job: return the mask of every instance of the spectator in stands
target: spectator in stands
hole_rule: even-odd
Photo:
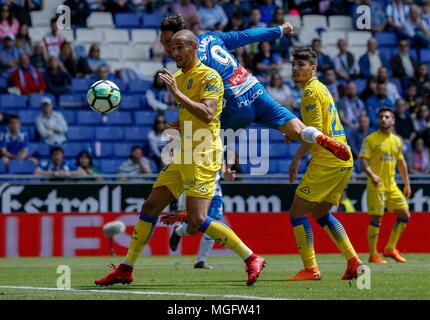
[[[267,25],[271,23],[273,18],[275,14],[275,12],[278,7],[273,1],[274,0],[262,0],[260,5],[259,6],[259,10],[261,14],[261,21]]]
[[[162,134],[165,129],[167,129],[167,122],[164,116],[160,114],[155,119],[153,124],[152,129],[148,134],[148,139],[150,150],[150,154],[151,158],[155,160],[159,169],[163,168],[163,163],[161,157],[161,152],[163,148],[168,142],[167,140],[162,138]]]
[[[267,24],[261,21],[261,14],[259,10],[257,9],[252,9],[250,16],[249,25],[250,28],[263,28],[267,27]]]
[[[117,79],[114,74],[111,73],[110,70],[109,66],[106,64],[102,64],[104,65],[100,65],[95,75],[95,80],[107,80],[115,82]]]
[[[240,31],[244,29],[244,26],[243,17],[240,11],[238,11],[234,13],[229,20],[229,22],[226,27],[225,30],[225,32],[236,31]]]
[[[318,39],[313,39],[312,42],[312,50],[316,52],[317,56],[317,73],[318,77],[322,77],[324,72],[329,69],[334,69],[334,64],[330,57],[322,52],[321,49],[321,41]]]
[[[63,5],[67,5],[70,9],[71,17],[71,22],[72,26],[77,27],[86,27],[87,18],[88,18],[91,12],[89,5],[87,1],[88,0],[66,0]]]
[[[20,24],[24,24],[31,25],[31,16],[30,14],[32,10],[41,10],[43,6],[43,2],[46,0],[31,0],[33,1],[28,0],[24,1],[25,0],[14,0],[12,1],[6,1],[10,4],[11,8],[11,11],[15,13],[15,15],[18,20]]]
[[[45,46],[41,43],[39,42],[34,45],[33,49],[33,53],[31,56],[31,64],[35,67],[40,68],[38,69],[43,70],[47,67],[48,57],[47,52]]]
[[[57,178],[64,178],[69,177],[73,175],[68,164],[64,159],[64,150],[59,146],[55,146],[50,148],[50,161],[45,165],[39,166],[41,167],[36,168],[35,173],[36,175],[40,175],[45,176]]]
[[[400,98],[400,95],[398,91],[397,87],[393,82],[389,81],[387,68],[383,66],[381,66],[378,70],[377,76],[377,80],[381,82],[385,82],[387,85],[387,97],[393,101],[395,101]]]
[[[428,65],[423,63],[418,65],[417,71],[413,80],[414,83],[417,87],[417,96],[421,97],[424,95],[424,91],[428,88],[430,87],[430,79],[428,69]]]
[[[391,58],[391,64],[393,71],[393,76],[401,79],[410,78],[414,76],[417,67],[417,63],[416,59],[411,56],[409,52],[409,42],[407,39],[399,40],[398,46],[399,52]]]
[[[223,5],[224,12],[225,12],[229,19],[230,20],[233,15],[237,12],[239,12],[245,17],[249,17],[251,10],[251,4],[249,1],[231,0],[230,1],[226,1]]]
[[[127,0],[106,0],[105,3],[106,10],[112,13],[112,14],[121,13],[131,12],[133,8],[131,2]]]
[[[378,69],[382,66],[389,68],[385,57],[379,53],[377,41],[373,38],[370,38],[367,43],[367,52],[359,58],[359,65],[361,76],[368,79],[377,75]]]
[[[387,21],[387,29],[396,32],[399,36],[403,37],[404,35],[403,31],[403,27],[406,21],[406,19],[409,13],[409,5],[404,4],[402,0],[393,0],[393,2],[389,4],[386,9]]]
[[[348,51],[348,45],[346,39],[339,39],[337,45],[339,52],[333,59],[334,67],[339,78],[345,80],[349,80],[357,78],[359,74],[359,71],[357,63],[353,54]]]
[[[375,95],[376,95],[377,80],[376,77],[374,77],[367,80],[367,82],[366,87],[360,95],[361,100],[365,102],[370,96]]]
[[[250,56],[248,53],[247,49],[244,47],[238,47],[233,53],[234,57],[235,56],[239,63],[241,65],[247,69],[251,69],[252,67],[252,61]]]
[[[270,24],[271,27],[277,26],[281,26],[285,21],[284,20],[284,12],[283,8],[279,8],[278,6],[274,12],[272,20]]]
[[[271,74],[275,72],[279,72],[282,67],[282,63],[280,55],[272,51],[270,42],[263,42],[259,43],[259,52],[254,56],[253,63],[255,74],[262,82],[267,83],[270,79]]]
[[[348,139],[348,144],[350,145],[352,154],[355,159],[357,159],[360,152],[360,151],[364,138],[371,133],[370,125],[370,121],[369,117],[365,114],[361,114],[358,119],[358,127],[350,131],[350,133]]]
[[[367,112],[370,119],[370,124],[371,128],[378,128],[378,112],[381,107],[389,107],[394,109],[394,102],[388,98],[387,93],[387,83],[378,81],[376,89],[376,95],[370,96],[366,102]]]
[[[190,27],[195,24],[199,24],[199,14],[196,6],[193,4],[191,0],[177,0],[172,6],[172,13],[177,14],[182,14],[185,18],[185,19],[189,24],[188,26]]]
[[[416,134],[414,127],[414,123],[409,113],[408,107],[404,99],[400,98],[400,99],[396,100],[395,107],[395,123],[396,133],[403,138],[404,142],[408,144],[415,138]]]
[[[7,168],[10,160],[22,160],[27,159],[32,160],[36,165],[38,161],[34,158],[28,156],[28,137],[26,133],[20,130],[21,126],[21,122],[19,117],[15,115],[9,115],[8,120],[8,128],[6,132],[0,133],[0,152],[4,167]]]
[[[409,109],[412,114],[415,113],[416,113],[417,107],[418,106],[421,99],[418,99],[417,94],[417,86],[413,82],[408,84],[405,91],[404,98],[408,105],[409,105]]]
[[[66,137],[65,135],[68,129],[67,123],[63,115],[59,112],[53,111],[53,107],[51,99],[47,97],[43,97],[41,105],[41,113],[36,119],[36,127],[40,137],[42,141],[50,145],[60,145],[66,141]]]
[[[357,9],[358,6],[363,5],[370,7],[371,17],[371,32],[379,32],[383,31],[387,23],[387,17],[382,7],[382,4],[376,1],[366,0],[362,0],[354,6],[352,11],[353,13],[353,21],[355,26],[357,26],[357,19],[362,15]]]
[[[324,83],[327,87],[331,94],[334,100],[335,104],[338,104],[340,97],[338,87],[339,87],[339,83],[337,79],[336,73],[334,69],[327,69],[324,76]]]
[[[223,31],[228,22],[228,19],[222,7],[214,0],[203,0],[203,4],[199,9],[200,28],[204,30],[216,30]]]
[[[415,131],[419,134],[420,133],[425,129],[430,127],[430,114],[429,107],[426,105],[421,105],[418,110],[416,116],[414,120],[414,127]]]
[[[20,54],[20,50],[15,46],[15,36],[11,33],[9,33],[4,36],[3,40],[3,44],[0,50],[0,64],[3,70],[4,70],[8,73],[12,72],[16,68],[18,64]]]
[[[64,66],[69,74],[74,78],[77,74],[77,63],[72,45],[68,42],[64,42],[61,46],[60,49],[59,58],[61,62]]]
[[[65,68],[61,63],[57,57],[51,56],[48,61],[48,65],[44,73],[44,77],[46,82],[47,87],[47,91],[55,95],[67,94],[71,92],[71,77]]]
[[[21,94],[28,95],[35,93],[44,93],[46,90],[46,84],[44,79],[38,68],[31,65],[30,61],[30,57],[25,53],[20,53],[19,68],[14,71],[11,75],[11,79],[12,85],[19,88]]]
[[[409,15],[403,27],[404,32],[415,44],[419,46],[430,47],[430,28],[421,18],[420,13],[420,9],[415,5],[411,5]]]
[[[425,146],[423,138],[418,137],[412,141],[412,152],[407,154],[409,155],[405,158],[407,159],[409,171],[414,174],[424,173],[428,173],[430,168],[429,149]]]
[[[422,3],[422,9],[421,18],[423,22],[424,25],[429,29],[430,29],[430,1],[428,0],[424,0]]]
[[[106,61],[100,58],[100,46],[97,44],[92,44],[90,48],[88,57],[86,60],[90,69],[92,73],[95,73],[99,67],[100,66],[108,63]]]
[[[132,147],[130,154],[129,159],[122,163],[119,169],[119,173],[122,174],[132,175],[139,174],[146,174],[151,173],[150,163],[149,159],[143,156],[143,150],[140,146],[136,145]]]
[[[146,97],[148,104],[151,108],[155,110],[159,110],[163,111],[168,109],[174,103],[168,91],[166,86],[160,77],[160,70],[154,74],[152,86],[146,91]]]
[[[0,37],[1,41],[7,34],[13,34],[15,37],[18,33],[20,25],[18,21],[14,16],[13,12],[10,7],[8,3],[3,3],[0,8],[1,12],[0,13]]]
[[[50,32],[43,37],[43,42],[46,48],[48,56],[53,56],[58,57],[60,50],[61,45],[66,41],[65,37],[61,34],[58,28],[57,22],[57,18],[52,18],[50,24]]]
[[[284,106],[291,111],[293,110],[293,102],[291,96],[291,91],[289,87],[285,84],[283,79],[280,73],[276,72],[272,74],[270,81],[269,87],[267,87],[267,90],[270,95],[276,100]]]
[[[290,57],[290,49],[293,45],[293,39],[294,37],[289,36],[287,37],[281,37],[273,41],[271,41],[272,51],[277,53],[281,55],[282,59],[286,61],[288,61]],[[277,8],[275,12],[275,14],[271,24],[269,25],[272,27],[281,26],[284,22],[284,17],[283,19],[284,11],[282,8]]]
[[[366,109],[364,104],[362,100],[358,97],[357,92],[357,88],[354,82],[349,81],[345,88],[345,93],[344,97],[340,100],[339,107],[339,113],[340,119],[342,123],[345,127],[348,127],[353,129],[359,127],[359,118],[361,114],[366,113]]]
[[[18,33],[16,37],[16,46],[21,52],[25,52],[30,55],[32,54],[32,42],[30,38],[28,29],[28,25],[24,24],[22,24],[19,29]]]
[[[92,176],[101,174],[101,171],[93,165],[92,158],[89,152],[87,151],[81,151],[78,155],[76,159],[76,164],[77,170],[75,174],[75,175],[80,176]]]

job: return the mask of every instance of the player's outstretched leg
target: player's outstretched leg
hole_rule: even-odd
[[[378,253],[377,248],[377,244],[379,236],[380,228],[382,220],[382,216],[376,215],[371,215],[370,221],[368,227],[367,233],[369,252],[369,263],[385,264],[388,262],[382,258]]]
[[[399,240],[404,231],[409,220],[410,215],[407,210],[400,210],[396,212],[398,216],[397,220],[393,226],[388,243],[383,252],[384,257],[389,257],[393,259],[397,262],[402,262],[402,263],[406,262],[406,258],[402,257],[396,247]]]

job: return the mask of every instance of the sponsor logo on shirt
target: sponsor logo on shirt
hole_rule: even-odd
[[[233,86],[236,86],[241,84],[245,82],[245,81],[249,75],[249,72],[242,66],[240,66],[235,72],[228,80]]]

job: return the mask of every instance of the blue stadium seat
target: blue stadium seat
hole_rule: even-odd
[[[298,143],[292,143],[288,145],[288,155],[287,153],[288,158],[294,158],[294,157],[298,150],[300,146],[300,144]]]
[[[101,159],[92,159],[93,164],[93,168],[94,167],[100,170],[101,163]]]
[[[353,81],[355,82],[353,83],[355,83],[357,88],[357,92],[360,94],[364,91],[367,85],[367,80],[365,79],[357,79]]]
[[[127,86],[124,80],[122,79],[117,79],[114,81],[115,83],[123,94],[124,93],[127,91]]]
[[[48,158],[50,155],[50,147],[48,144],[42,143],[29,143],[28,146],[28,151],[29,155],[33,156],[34,155],[38,157],[39,158]]]
[[[270,142],[282,142],[284,141],[284,137],[282,133],[282,132],[278,131],[280,130],[271,129],[270,128],[269,135]]]
[[[380,48],[381,47],[396,47],[397,45],[397,37],[396,33],[392,32],[376,32],[374,36]]]
[[[274,143],[270,145],[269,150],[269,154],[271,159],[280,158],[286,158],[288,155],[288,145],[284,143]]]
[[[137,95],[123,95],[121,99],[121,108],[127,110],[133,110],[140,109],[141,105],[141,100],[139,96]]]
[[[23,125],[35,125],[35,121],[36,119],[41,113],[40,111],[32,110],[20,110],[18,113],[19,116]]]
[[[281,159],[276,161],[278,161],[278,172],[281,173],[289,173],[289,168],[292,161],[292,160]]]
[[[90,144],[87,144],[79,142],[68,142],[64,144],[63,143],[64,156],[67,158],[76,158],[76,157],[81,151],[88,150],[88,149],[90,146]]]
[[[157,165],[155,161],[151,159],[149,160],[151,172],[154,173],[159,173],[160,170],[159,170]]]
[[[148,140],[147,135],[148,137],[148,133],[153,129],[150,127],[129,127],[125,128],[125,135],[124,137],[126,141],[146,141]]]
[[[137,125],[141,125],[152,126],[154,122],[157,115],[157,112],[151,111],[138,111],[134,112],[134,121]]]
[[[152,83],[151,81],[145,80],[131,80],[128,84],[128,92],[131,93],[146,93],[147,90],[151,87]]]
[[[62,110],[60,111],[64,117],[66,121],[69,126],[71,125],[75,125],[76,123],[76,111],[72,110]]]
[[[138,28],[140,25],[140,19],[139,15],[132,13],[117,13],[115,16],[115,26],[118,28]]]
[[[95,80],[83,78],[73,78],[72,81],[72,91],[75,92],[87,92],[88,90],[88,89],[94,81]]]
[[[55,108],[56,104],[56,100],[54,95],[47,93],[43,94],[33,94],[29,96],[29,107],[32,108],[36,108],[40,109],[41,105],[42,98],[46,97],[50,98]]]
[[[17,109],[21,108],[25,108],[27,104],[27,97],[25,96],[20,96],[9,94],[3,94],[1,95],[0,96],[0,107],[3,108],[17,108]]]
[[[270,158],[269,163],[268,173],[278,173],[278,160],[275,160],[271,159]]]
[[[382,56],[384,56],[389,62],[394,55],[395,55],[396,51],[396,49],[391,47],[382,47],[378,49]]]
[[[3,164],[3,161],[0,161],[0,174],[2,174],[6,173],[6,170]]]
[[[79,124],[90,125],[94,125],[101,124],[102,122],[102,115],[99,113],[92,111],[78,111],[77,116],[77,121]]]
[[[179,117],[178,111],[173,111],[167,110],[169,111],[165,111],[164,115],[167,122],[174,122],[178,121],[178,117]]]
[[[420,62],[422,63],[429,64],[430,62],[430,48],[423,48],[425,49],[420,49]]]
[[[115,111],[117,112],[112,112],[107,115],[108,119],[107,124],[110,125],[130,125],[133,123],[132,118],[130,113],[126,111]]]
[[[9,86],[8,79],[2,78],[0,78],[0,88],[5,89],[7,89]]]
[[[86,126],[70,126],[67,132],[67,136],[69,141],[92,141],[94,137],[94,130],[92,127]]]
[[[11,160],[9,163],[9,173],[14,174],[33,174],[35,170],[35,164],[30,160]]]
[[[28,126],[22,125],[21,130],[22,131],[27,133],[28,135],[29,141],[35,141],[37,137],[38,139],[38,134],[36,133],[36,129],[34,124],[30,124],[32,125],[26,125]]]
[[[142,16],[142,22],[141,26],[144,28],[160,29],[159,28],[162,17],[162,15],[158,13],[149,14],[145,14],[145,12]]]
[[[62,107],[83,107],[84,105],[84,97],[83,95],[79,93],[74,93],[76,94],[69,94],[61,95],[59,98],[59,105]],[[86,99],[85,102],[86,104]]]
[[[113,146],[113,155],[118,158],[127,158],[130,154],[131,148],[132,148],[134,144],[126,143],[115,143]]]
[[[107,158],[112,157],[113,153],[113,143],[103,142],[99,145],[101,145],[101,150],[100,157],[103,158]]]
[[[110,174],[117,173],[118,171],[119,166],[121,165],[123,161],[121,160],[103,159],[100,162],[100,168],[102,172],[106,174]]]
[[[123,138],[123,129],[119,127],[97,127],[95,131],[96,139],[102,141],[121,141]]]

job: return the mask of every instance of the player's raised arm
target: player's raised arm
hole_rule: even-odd
[[[258,28],[248,29],[243,31],[221,32],[215,32],[216,36],[223,40],[225,45],[228,50],[233,50],[246,45],[253,43],[267,41],[272,41],[276,40],[280,38],[284,35],[290,35],[294,34],[294,27],[288,22],[287,22],[280,26],[269,28]]]

